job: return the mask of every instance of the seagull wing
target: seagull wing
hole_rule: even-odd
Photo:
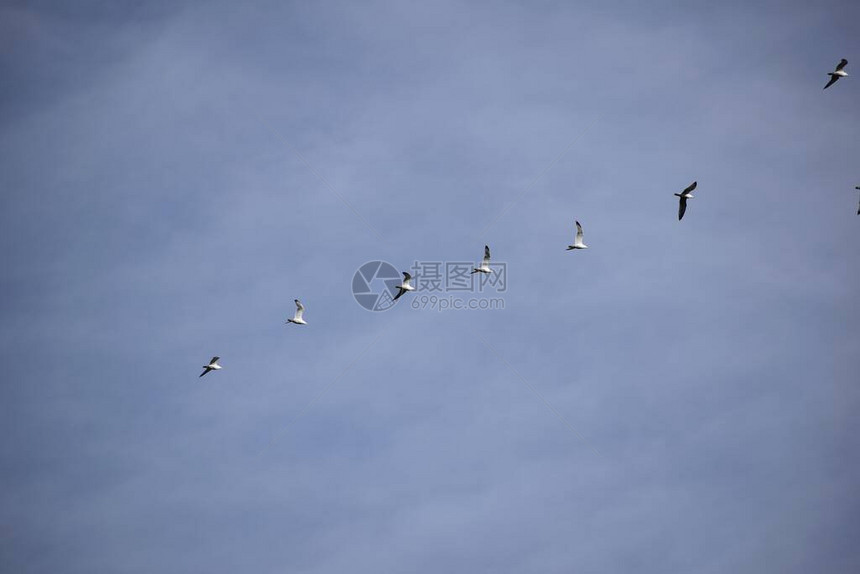
[[[583,240],[583,230],[579,222],[575,220],[576,228],[577,228],[575,244],[581,244]]]
[[[393,298],[393,301],[396,301],[407,291],[398,286],[398,291],[397,295]]]
[[[294,319],[299,320],[297,319],[302,319],[303,313],[305,309],[305,308],[302,304],[298,299],[295,299],[295,302],[297,309],[295,313]]]
[[[840,77],[834,74],[831,74],[830,80],[828,82],[824,87],[823,89],[826,89],[835,83],[839,78]]]
[[[210,360],[209,365],[211,365],[217,362],[220,358],[221,357],[215,356]]]
[[[491,257],[489,247],[485,245],[484,256],[482,262],[482,267],[486,267],[489,265]]]
[[[687,200],[683,195],[680,199],[678,217],[679,221],[682,219],[685,213],[687,206]]]
[[[402,272],[402,273],[404,277],[404,282],[407,282],[411,280],[412,276],[407,272]]]
[[[835,71],[840,71],[846,66],[848,62],[847,59],[842,58],[837,66]]]
[[[212,369],[208,367],[204,367],[204,371],[198,376],[201,377],[202,377],[214,369]]]
[[[691,192],[696,189],[697,185],[697,181],[694,181],[691,185],[686,188],[683,193],[685,193],[686,194]]]

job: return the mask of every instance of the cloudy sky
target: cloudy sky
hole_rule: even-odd
[[[0,9],[0,360],[0,571],[27,573],[570,573],[855,573],[860,567],[860,463],[857,458],[860,334],[857,190],[860,180],[860,5],[849,2],[578,2],[90,2],[5,2]],[[361,309],[350,291],[354,271],[366,261],[383,260],[405,270],[414,262],[477,261],[485,243],[508,269],[503,311],[412,310],[417,292],[381,314]],[[674,195],[695,179],[699,187],[681,223]],[[576,218],[584,224],[589,251],[566,253]],[[307,328],[283,324],[297,296],[306,304]],[[844,56],[850,76],[823,92],[828,73]],[[224,370],[197,378],[210,356],[221,355]]]

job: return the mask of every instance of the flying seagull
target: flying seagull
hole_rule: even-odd
[[[583,243],[583,231],[581,226],[579,222],[575,221],[576,226],[577,230],[575,238],[574,244],[567,247],[567,250],[586,249],[589,247]]]
[[[838,81],[842,77],[848,76],[844,69],[847,64],[847,60],[843,58],[836,67],[834,72],[828,73],[830,79],[823,89],[826,89]]]
[[[489,247],[485,245],[484,256],[480,267],[474,268],[471,274],[478,273],[478,272],[488,274],[492,273],[489,266],[491,256]]]
[[[412,277],[408,272],[402,272],[404,278],[401,284],[397,287],[398,291],[397,295],[392,299],[395,301],[401,297],[405,293],[409,291],[414,291],[415,287],[410,284]]]
[[[292,323],[300,325],[306,325],[307,323],[303,318],[303,314],[305,309],[301,302],[297,299],[294,299],[297,308],[294,316],[292,319],[288,319],[285,323]]]
[[[209,364],[202,367],[205,370],[198,377],[202,377],[211,371],[216,370],[220,370],[222,367],[218,364],[219,356],[214,356],[209,363]]]
[[[682,193],[675,193],[674,195],[680,198],[679,207],[678,217],[679,221],[683,218],[687,207],[687,201],[689,198],[693,198],[692,191],[696,189],[697,181],[694,181],[691,185],[686,188]]]

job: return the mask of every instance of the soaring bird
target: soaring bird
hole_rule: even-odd
[[[222,367],[218,363],[219,358],[221,357],[215,356],[210,360],[209,364],[202,367],[205,370],[198,376],[201,377],[214,370],[220,370]]]
[[[305,309],[301,302],[297,299],[294,299],[297,308],[294,315],[293,319],[287,319],[285,323],[292,323],[300,325],[306,325],[307,323],[303,318],[303,314]]]
[[[838,81],[842,77],[848,76],[844,69],[847,64],[847,60],[843,58],[836,67],[834,72],[828,73],[830,77],[828,82],[823,89],[826,89]]]
[[[575,221],[576,226],[577,230],[574,243],[573,245],[569,245],[566,250],[586,249],[589,247],[583,243],[583,230],[579,222]]]
[[[412,277],[408,272],[402,272],[404,278],[401,284],[397,287],[398,291],[397,295],[392,299],[395,301],[401,297],[405,293],[409,291],[414,291],[415,287],[410,284]]]
[[[478,273],[478,272],[488,274],[492,273],[489,266],[491,256],[490,255],[490,248],[485,245],[484,256],[481,264],[479,268],[474,268],[471,274]]]
[[[693,198],[692,191],[696,189],[697,181],[694,181],[691,185],[686,188],[682,193],[675,193],[674,195],[680,198],[679,207],[678,217],[679,221],[683,218],[687,207],[687,199]]]

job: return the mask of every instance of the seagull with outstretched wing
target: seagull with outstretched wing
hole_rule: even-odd
[[[684,189],[682,193],[675,193],[674,195],[680,198],[679,205],[678,220],[680,221],[683,217],[686,211],[687,205],[687,199],[693,198],[692,191],[696,189],[697,185],[697,181],[694,181],[691,185]]]
[[[303,315],[305,308],[299,300],[295,298],[296,310],[293,319],[289,319],[284,323],[292,323],[300,325],[305,325],[308,323],[303,319]]]
[[[198,377],[202,377],[207,374],[211,371],[223,369],[218,363],[220,357],[215,356],[210,360],[209,364],[202,367],[205,370]]]
[[[577,229],[574,244],[568,246],[566,250],[588,249],[588,246],[583,243],[583,231],[582,227],[578,221],[575,221],[576,229]]]
[[[842,77],[848,76],[847,72],[843,71],[848,62],[844,57],[836,67],[835,71],[827,74],[831,77],[828,82],[823,89],[826,89],[838,81]]]
[[[415,290],[415,287],[411,285],[411,281],[412,277],[408,272],[402,272],[404,278],[401,284],[397,287],[398,291],[397,295],[392,299],[395,301],[401,297],[404,293]]]
[[[490,248],[485,245],[484,256],[481,263],[480,267],[476,268],[475,267],[470,274],[479,273],[491,274],[491,270],[489,266],[491,257],[490,254]]]

